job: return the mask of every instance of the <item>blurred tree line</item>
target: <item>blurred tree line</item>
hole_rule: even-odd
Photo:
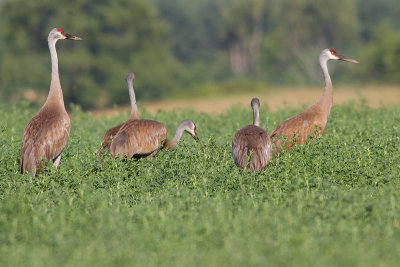
[[[321,50],[327,47],[336,49],[340,53],[360,61],[360,66],[350,68],[345,64],[330,64],[331,72],[336,72],[334,80],[358,83],[400,83],[397,69],[400,64],[400,22],[397,17],[400,12],[399,0],[329,0],[323,1],[301,0],[151,0],[67,0],[37,0],[33,1],[11,0],[0,0],[0,97],[4,101],[22,98],[25,91],[32,91],[45,96],[49,89],[51,67],[47,41],[48,32],[55,27],[63,28],[67,32],[84,38],[82,42],[61,41],[56,45],[59,53],[60,74],[66,102],[78,103],[85,108],[96,108],[128,103],[127,91],[124,79],[126,72],[134,71],[136,75],[135,88],[138,99],[153,99],[182,94],[190,95],[205,91],[226,91],[250,89],[252,83],[287,85],[303,85],[317,83],[322,81],[317,59]]]

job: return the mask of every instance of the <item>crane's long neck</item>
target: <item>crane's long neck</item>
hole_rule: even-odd
[[[167,138],[165,145],[163,146],[167,149],[175,149],[178,143],[182,136],[184,129],[183,125],[179,124],[176,130],[175,135],[172,140],[168,140]]]
[[[133,80],[128,80],[130,81],[127,81],[129,92],[131,106],[131,110],[130,119],[134,120],[138,120],[139,118],[138,110],[137,106],[136,99],[133,87]]]
[[[320,58],[319,61],[324,77],[325,83],[325,87],[322,95],[317,103],[317,104],[321,105],[322,109],[327,112],[327,116],[329,116],[330,110],[332,106],[333,102],[333,89],[331,79],[328,70],[327,63],[328,59],[324,58]]]
[[[64,103],[62,90],[59,77],[58,64],[58,59],[57,55],[56,46],[57,39],[51,39],[49,38],[48,42],[51,58],[52,71],[51,76],[51,80],[50,89],[48,97],[46,101],[46,104],[52,102],[57,102],[64,106]]]
[[[260,125],[259,111],[259,107],[256,105],[254,105],[253,110],[253,125],[258,126]]]

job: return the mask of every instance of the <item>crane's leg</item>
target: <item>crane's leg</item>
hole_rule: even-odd
[[[60,163],[61,157],[61,152],[60,155],[59,155],[55,158],[53,162],[53,166],[58,167]]]
[[[154,158],[154,156],[158,153],[160,149],[158,149],[154,151],[150,154],[143,158],[147,158],[145,159],[150,158]]]

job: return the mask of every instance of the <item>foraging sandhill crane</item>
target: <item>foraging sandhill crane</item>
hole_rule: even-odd
[[[167,140],[167,130],[165,126],[159,122],[151,120],[133,120],[125,123],[121,128],[112,141],[110,149],[112,154],[116,156],[118,155],[122,155],[129,159],[133,157],[138,158],[142,157],[151,158],[155,156],[160,149],[175,149],[182,136],[183,131],[187,131],[198,142],[199,140],[196,133],[196,126],[194,122],[190,120],[182,120],[177,127],[175,135],[172,140]]]
[[[60,163],[61,153],[66,145],[69,136],[70,126],[70,119],[65,109],[62,90],[60,83],[58,68],[58,61],[56,49],[56,42],[61,39],[76,40],[82,40],[81,38],[67,34],[61,28],[53,28],[48,35],[48,44],[51,56],[51,60],[52,68],[50,90],[46,101],[37,114],[33,116],[26,126],[24,131],[21,151],[20,168],[20,173],[30,173],[34,176],[39,170],[51,160],[56,168]]]
[[[253,111],[253,125],[246,126],[238,131],[234,136],[232,142],[232,154],[236,165],[241,168],[250,168],[253,172],[258,171],[264,168],[270,160],[271,155],[272,151],[272,143],[269,134],[263,129],[259,127],[260,123],[259,116],[259,109],[260,103],[258,98],[252,98],[251,104]]]
[[[328,120],[333,102],[333,91],[331,79],[328,72],[327,63],[330,60],[341,60],[353,63],[358,63],[358,61],[339,55],[333,49],[324,49],[319,56],[319,61],[325,80],[325,87],[322,95],[318,101],[309,107],[303,112],[288,119],[282,122],[275,128],[271,134],[271,138],[275,146],[274,153],[278,153],[283,145],[285,145],[286,149],[290,150],[293,142],[304,143],[309,140],[312,135],[319,136],[323,133]]]
[[[123,125],[128,121],[134,120],[138,120],[139,118],[138,110],[136,100],[133,84],[135,77],[134,72],[130,72],[126,74],[126,79],[128,87],[130,99],[131,107],[131,111],[129,119],[125,122],[108,130],[104,135],[102,139],[102,148],[99,149],[98,156],[100,156],[102,149],[109,149],[112,141],[112,139],[118,132],[122,126]]]

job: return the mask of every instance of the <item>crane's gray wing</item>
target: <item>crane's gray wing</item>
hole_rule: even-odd
[[[59,156],[66,145],[68,140],[70,129],[70,121],[68,115],[64,116],[60,116],[60,114],[39,113],[32,118],[27,125],[24,132],[21,152],[20,169],[21,173],[32,172],[36,169],[40,169],[41,162],[45,164]]]
[[[111,150],[112,154],[117,155],[121,154],[126,156],[129,159],[135,156],[136,157],[145,156],[150,154],[155,151],[160,149],[163,145],[166,139],[167,133],[165,126],[158,122],[150,120],[136,120],[134,121],[130,121],[123,125],[120,130],[117,134],[112,141],[111,146]]]

